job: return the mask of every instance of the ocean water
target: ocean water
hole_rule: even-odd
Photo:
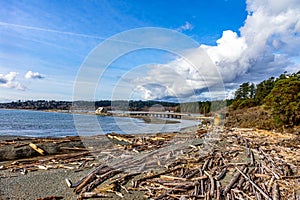
[[[10,110],[0,109],[0,135],[9,136],[49,137],[77,136],[78,135],[83,136],[104,134],[113,132],[129,134],[142,133],[149,133],[166,132],[179,131],[183,128],[196,125],[198,122],[186,120],[180,120],[181,123],[173,124],[147,124],[141,119],[121,117],[88,115],[80,114],[74,114],[47,112],[23,110]]]

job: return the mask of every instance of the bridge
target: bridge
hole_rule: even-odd
[[[145,116],[161,118],[167,118],[184,119],[201,120],[211,120],[215,118],[211,117],[206,117],[202,115],[198,114],[181,113],[171,112],[164,112],[146,111],[127,111],[126,114],[133,117],[138,116]]]
[[[131,111],[126,114],[129,114],[131,116],[145,116],[161,118],[175,118],[180,119],[186,117],[191,116],[190,114],[182,113],[166,112],[150,112],[144,111],[146,112],[140,111]]]
[[[108,114],[115,115],[113,116],[128,117],[140,117],[144,116],[160,118],[168,118],[181,119],[194,120],[209,121],[214,120],[214,117],[210,116],[211,117],[207,117],[201,114],[182,113],[175,112],[171,112],[153,111],[108,111]]]

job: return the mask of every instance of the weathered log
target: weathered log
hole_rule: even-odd
[[[275,200],[280,200],[280,194],[279,187],[276,181],[275,181],[273,186],[272,195],[272,199]]]
[[[94,197],[101,198],[111,198],[111,196],[107,196],[109,195],[93,192],[83,192],[85,193],[81,193],[78,198],[78,200],[80,200],[86,198],[96,198]]]
[[[208,178],[208,176],[204,175],[202,176],[197,177],[190,179],[193,181],[202,181]],[[200,183],[201,185],[201,182]],[[203,188],[204,188],[204,187],[203,186]]]
[[[202,170],[206,170],[207,167],[210,161],[210,158],[206,160],[202,167]]]
[[[228,193],[232,187],[238,180],[241,174],[239,169],[234,175],[228,185],[226,185],[226,186],[223,193],[224,193],[225,196],[227,192]],[[243,171],[246,167],[244,164],[241,168],[241,171]]]
[[[221,172],[220,172],[216,178],[217,182],[218,181],[224,178],[226,174],[227,170],[227,167],[226,167],[224,168],[223,168]]]
[[[195,184],[194,190],[192,194],[193,195],[198,196],[199,194],[199,185],[200,185],[199,181],[195,181],[194,186]]]
[[[213,197],[215,192],[215,181],[211,174],[210,174],[206,171],[203,172],[209,177],[210,183],[210,196]]]
[[[179,169],[182,169],[182,166],[178,166],[172,169],[169,169],[165,171],[160,172],[151,174],[140,178],[134,181],[133,186],[133,187],[137,187],[139,183],[148,179],[154,178],[159,176],[162,175],[175,171]]]
[[[251,163],[250,163],[253,167],[255,163],[255,159],[253,151],[250,149],[250,157]]]
[[[43,155],[45,155],[45,151],[37,146],[36,144],[30,143],[29,142],[29,146],[40,154]]]
[[[216,181],[216,200],[221,200],[222,196],[222,187],[220,182],[218,181]]]
[[[268,200],[272,200],[272,198],[266,193],[256,184],[246,175],[239,169],[237,167],[236,170],[238,170],[243,177],[244,175],[245,179],[247,179],[261,194]]]
[[[135,173],[133,173],[125,174],[125,175],[121,177],[116,179],[117,180],[113,180],[111,184],[120,184],[121,188],[123,184],[124,185],[131,179],[136,176],[142,174],[139,172]]]
[[[200,194],[203,195],[204,195],[204,182],[202,178],[200,181]],[[202,176],[203,178],[203,172],[201,168],[199,168],[199,170],[200,178]]]
[[[107,166],[102,164],[100,165],[90,172],[85,176],[75,183],[73,185],[72,182],[68,179],[66,179],[66,182],[69,187],[72,188],[78,187],[81,183],[85,181],[88,177],[91,178],[90,176],[93,174],[95,175],[96,174],[101,170],[105,168],[107,168]]]
[[[262,198],[260,194],[261,193],[257,193],[255,188],[253,184],[252,185],[252,190],[255,196],[256,200],[262,200]],[[249,180],[251,180],[252,182],[252,180],[249,176]]]
[[[238,182],[237,187],[237,188],[241,189],[244,182],[245,182],[245,178],[243,176],[241,177],[240,178]],[[246,168],[242,171],[245,173],[247,173],[248,169],[249,168]]]
[[[193,177],[198,173],[199,173],[199,169],[194,169],[196,170],[192,170],[191,173],[190,172],[187,176],[186,174],[186,179],[189,179]]]
[[[268,183],[267,191],[270,193],[275,179],[275,176],[272,176],[272,177]]]
[[[75,193],[78,194],[80,193],[85,186],[93,181],[97,178],[95,174],[93,173],[91,174],[84,179],[74,190]],[[72,185],[71,186],[72,188]]]
[[[189,183],[191,184],[182,184],[175,187],[169,190],[169,191],[162,194],[157,197],[154,198],[154,200],[165,199],[163,198],[167,196],[176,190],[177,189],[184,188],[186,190],[195,186],[195,184],[193,183]]]
[[[117,170],[110,170],[105,173],[106,174],[100,175],[100,176],[96,178],[97,179],[89,183],[82,189],[82,192],[89,192],[91,191],[96,187],[106,180],[116,175],[117,174],[121,173],[121,171]]]
[[[185,181],[188,179],[184,178],[178,177],[166,175],[162,175],[159,177],[163,180],[178,180]]]

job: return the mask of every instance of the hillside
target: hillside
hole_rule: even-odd
[[[246,108],[235,110],[229,111],[228,115],[226,118],[225,122],[225,126],[231,128],[235,127],[246,128],[251,128],[267,130],[278,130],[283,132],[287,132],[300,133],[300,126],[286,127],[288,126],[278,126],[274,121],[271,113],[266,111],[262,106],[255,106],[257,107]]]
[[[292,74],[288,74],[284,73],[277,78],[272,77],[256,85],[248,82],[241,84],[235,93],[235,97],[232,102],[232,103],[228,108],[229,112],[226,121],[226,126],[232,127],[255,128],[270,130],[276,129],[282,131],[293,131],[299,132],[300,120],[300,72]]]

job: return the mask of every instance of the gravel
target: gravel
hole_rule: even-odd
[[[56,196],[63,197],[64,200],[77,200],[77,195],[74,193],[72,188],[68,188],[64,178],[70,179],[73,183],[77,181],[89,173],[93,169],[84,169],[83,171],[75,172],[75,170],[67,169],[53,169],[49,170],[41,170],[32,172],[28,172],[25,176],[20,173],[13,173],[8,170],[4,170],[0,171],[0,200],[35,200],[40,198],[44,198],[52,196]],[[113,193],[106,194],[112,198],[91,198],[94,199],[105,200],[109,199],[120,200],[141,200],[145,199],[143,192],[139,191],[133,191],[129,193],[122,191],[124,198],[122,198]]]
[[[76,200],[77,198],[73,192],[73,189],[68,188],[65,182],[65,178],[69,178],[72,180],[79,180],[83,176],[89,172],[87,171],[82,171],[74,173],[74,170],[54,169],[55,170],[30,172],[25,175],[18,173],[12,173],[8,171],[1,171],[0,188],[1,195],[2,199],[21,200],[34,200],[40,198],[44,198],[50,196],[61,196],[68,200]]]

